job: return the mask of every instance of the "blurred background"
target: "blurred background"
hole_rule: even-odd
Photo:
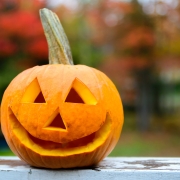
[[[94,1],[86,0],[11,0],[1,0],[0,5],[0,100],[4,91],[12,79],[20,72],[36,65],[48,64],[48,50],[39,15],[39,9],[45,7],[51,9],[58,14],[69,40],[75,64],[83,64],[97,68],[107,74],[115,84],[120,93],[124,107],[125,121],[121,137],[116,147],[110,156],[180,156],[180,0],[98,0]],[[0,155],[14,155],[9,149],[0,130]]]

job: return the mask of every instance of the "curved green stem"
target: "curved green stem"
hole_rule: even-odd
[[[49,10],[45,8],[40,10],[40,14],[41,20],[46,38],[48,43],[49,53],[49,64],[68,64],[73,65],[73,61],[71,52],[69,44],[67,37],[59,20],[56,14]]]

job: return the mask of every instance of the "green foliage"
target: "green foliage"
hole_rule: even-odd
[[[94,47],[88,42],[84,40],[84,41],[81,42],[74,46],[72,46],[72,49],[73,57],[75,64],[84,64],[88,66],[95,67],[99,64],[102,57],[102,54],[101,54],[99,49],[95,47]],[[73,44],[72,42],[71,44]]]
[[[176,157],[180,156],[180,146],[179,135],[172,134],[164,131],[150,131],[145,133],[141,133],[137,131],[123,131],[119,142],[115,148],[111,153],[109,156],[114,157],[122,156],[125,157],[130,157],[128,156],[134,157],[141,156],[148,157],[146,156],[157,157]]]
[[[17,1],[19,2],[11,1],[12,2],[3,1],[0,7],[0,101],[4,92],[4,91],[10,82],[19,72],[36,64],[41,64],[45,58],[47,60],[47,44],[43,32],[39,17],[38,9],[46,3],[42,2],[38,2],[34,1]]]
[[[5,149],[1,150],[0,148],[0,156],[15,156],[13,152],[9,149]]]
[[[7,59],[5,64],[5,61],[3,64],[3,61],[0,67],[0,101],[2,98],[2,96],[5,90],[13,78],[20,72],[20,68],[15,68],[16,66],[16,61],[8,60]]]
[[[67,36],[68,37],[72,53],[74,64],[82,64],[93,67],[97,67],[100,63],[103,57],[103,53],[102,48],[97,46],[92,42],[91,41],[92,36],[90,30],[90,24],[87,23],[85,17],[84,19],[83,15],[76,15],[69,21],[65,21],[67,20],[60,17],[62,24],[66,32]]]

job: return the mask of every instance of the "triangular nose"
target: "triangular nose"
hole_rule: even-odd
[[[59,111],[58,107],[55,112],[50,116],[48,120],[44,126],[45,129],[54,129],[61,130],[59,129],[63,130],[61,129],[65,130],[67,129],[64,122],[63,121],[63,120],[59,112]]]
[[[47,127],[51,127],[58,128],[66,129],[66,128],[62,119],[62,118],[59,113],[57,115],[53,120]]]

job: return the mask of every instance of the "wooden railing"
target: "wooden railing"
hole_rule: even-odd
[[[151,157],[145,158],[131,158],[127,157],[115,158],[106,158],[101,162],[97,166],[88,168],[68,169],[59,169],[55,170],[45,169],[40,169],[32,167],[27,164],[16,157],[0,157],[0,180],[107,180],[166,180],[180,180],[180,158],[155,158]]]

